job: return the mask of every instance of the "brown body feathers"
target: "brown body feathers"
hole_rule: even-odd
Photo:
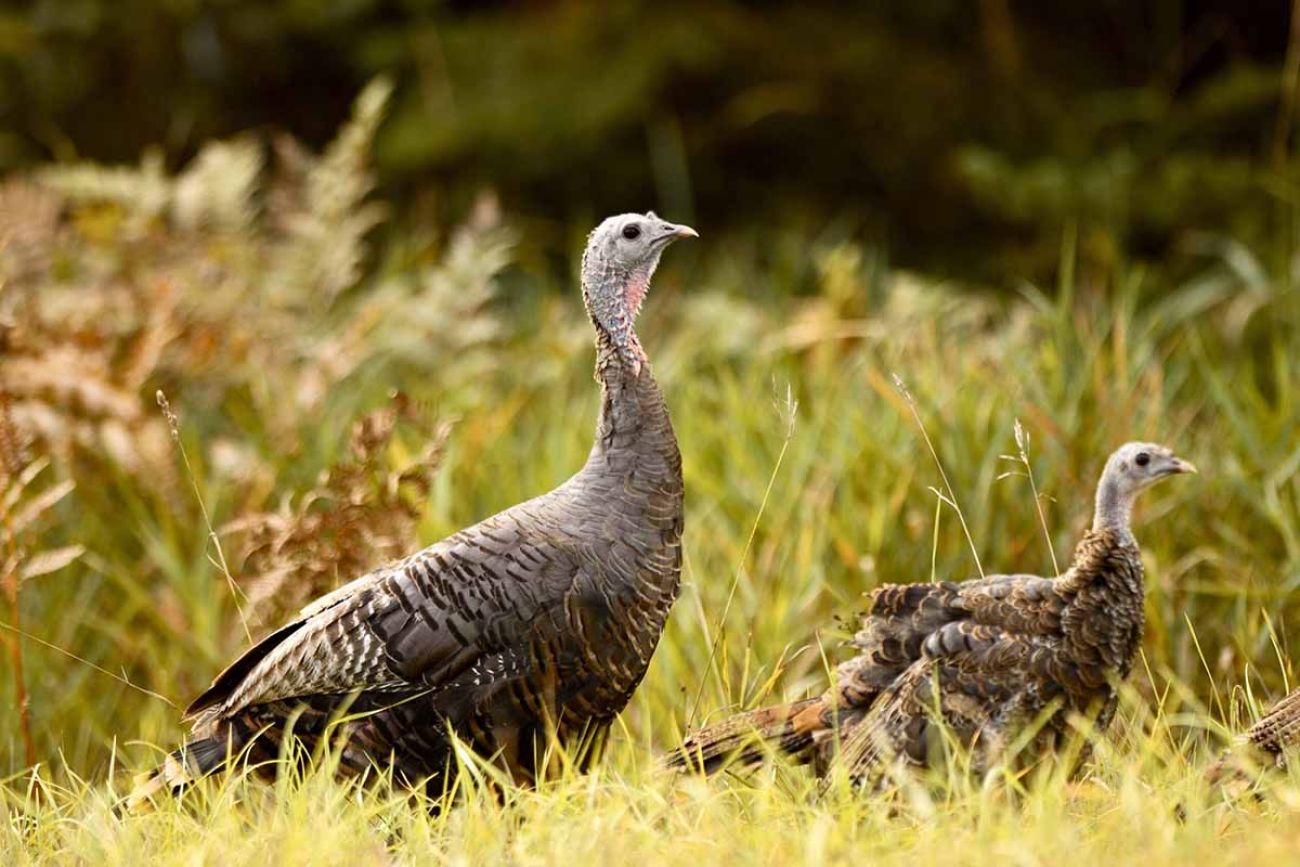
[[[821,772],[840,766],[854,782],[872,778],[895,762],[926,765],[941,735],[939,723],[961,744],[973,750],[976,769],[987,767],[1026,726],[1037,725],[1026,751],[1031,757],[1053,747],[1068,732],[1071,713],[1090,714],[1103,729],[1114,712],[1117,684],[1128,676],[1142,638],[1144,621],[1143,574],[1140,553],[1128,525],[1132,497],[1155,480],[1193,467],[1158,445],[1128,444],[1113,455],[1099,486],[1094,526],[1077,546],[1070,568],[1056,579],[1023,574],[990,576],[972,581],[883,586],[874,591],[851,645],[856,654],[837,668],[833,684],[817,698],[744,713],[690,735],[669,763],[711,771],[733,761],[752,764],[772,749],[814,762]]]

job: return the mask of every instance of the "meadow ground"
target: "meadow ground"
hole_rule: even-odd
[[[1202,237],[1175,267],[1082,267],[1071,234],[1063,238],[1059,284],[996,297],[898,270],[835,232],[763,244],[699,242],[672,250],[639,327],[668,398],[684,456],[688,495],[683,590],[650,671],[597,771],[497,798],[470,774],[456,808],[435,815],[406,793],[336,785],[325,770],[269,786],[245,780],[212,781],[148,816],[117,818],[111,808],[131,779],[181,738],[177,711],[250,639],[306,599],[363,568],[553,486],[582,464],[595,418],[590,335],[575,288],[531,277],[529,235],[486,202],[453,233],[368,234],[384,215],[369,202],[365,152],[379,109],[362,99],[355,120],[320,158],[283,145],[273,165],[253,142],[216,144],[177,177],[150,163],[125,172],[69,167],[3,185],[1,213],[23,215],[4,252],[5,352],[5,662],[0,674],[0,862],[187,863],[831,863],[1232,863],[1250,858],[1289,861],[1299,846],[1300,777],[1270,776],[1255,797],[1227,797],[1201,779],[1220,748],[1290,686],[1289,625],[1300,622],[1300,296],[1293,287],[1291,246],[1267,254]],[[1165,442],[1200,466],[1202,475],[1163,486],[1141,505],[1137,527],[1148,571],[1147,640],[1118,718],[1078,780],[1049,768],[1029,779],[971,779],[956,768],[886,795],[815,794],[806,771],[785,767],[710,780],[662,774],[653,759],[692,726],[739,706],[820,689],[862,593],[882,582],[972,577],[979,570],[1052,572],[1089,519],[1093,483],[1110,448],[1134,437]],[[577,251],[578,235],[554,243]]]

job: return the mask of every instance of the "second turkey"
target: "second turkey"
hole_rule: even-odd
[[[971,752],[976,772],[990,768],[1024,730],[1032,735],[1018,758],[1029,761],[1055,748],[1070,732],[1071,714],[1088,714],[1103,731],[1115,712],[1118,684],[1128,677],[1141,644],[1144,626],[1144,586],[1141,553],[1130,522],[1136,496],[1165,478],[1196,471],[1193,465],[1159,444],[1132,442],[1122,446],[1108,458],[1097,486],[1092,526],[1077,545],[1069,569],[1057,577],[1016,574],[990,575],[967,581],[884,585],[871,592],[859,629],[850,643],[855,655],[837,667],[830,687],[815,697],[737,714],[689,735],[681,748],[669,756],[669,765],[712,772],[730,764],[753,765],[774,751],[814,763],[820,775],[842,772],[855,784],[883,784],[897,769],[931,765],[945,732]]]

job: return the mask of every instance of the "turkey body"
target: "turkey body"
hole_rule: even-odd
[[[1070,731],[1068,720],[1073,713],[1094,717],[1100,729],[1108,725],[1117,703],[1115,687],[1128,676],[1141,643],[1144,624],[1143,572],[1138,548],[1119,535],[1104,531],[1088,533],[1078,546],[1071,569],[1058,578],[1017,575],[993,576],[971,582],[882,588],[853,643],[860,653],[839,668],[835,697],[841,710],[842,757],[832,756],[830,739],[822,737],[817,758],[826,767],[835,759],[843,761],[852,779],[863,779],[881,763],[898,757],[912,764],[926,764],[939,734],[930,729],[939,718],[961,745],[975,750],[975,769],[981,771],[1003,754],[1010,740],[1027,726],[1040,725],[1026,754],[1028,759],[1055,748]]]
[[[765,755],[764,740],[783,752],[814,762],[821,774],[841,766],[855,782],[867,780],[895,761],[915,766],[927,765],[940,740],[939,720],[959,743],[974,750],[976,769],[987,767],[1024,726],[1040,722],[1030,755],[1052,748],[1067,731],[1070,712],[1093,714],[1104,728],[1116,703],[1115,685],[1128,675],[1140,644],[1144,621],[1142,567],[1137,547],[1126,535],[1103,530],[1088,533],[1078,545],[1072,565],[1060,578],[1001,574],[971,581],[882,586],[870,594],[868,610],[850,644],[856,655],[838,666],[832,686],[816,698],[741,714],[691,735],[670,763],[711,771],[733,761],[755,762]]]
[[[1260,767],[1286,768],[1300,742],[1300,689],[1292,691],[1279,701],[1240,737],[1234,749],[1225,752],[1207,771],[1207,778],[1212,783],[1249,782]]]
[[[254,758],[275,758],[284,721],[297,712],[294,732],[308,747],[342,709],[358,719],[345,723],[343,766],[358,773],[376,761],[389,762],[403,778],[438,782],[451,757],[449,731],[486,756],[497,755],[516,778],[527,782],[548,728],[565,743],[580,735],[594,743],[626,704],[645,672],[677,592],[680,573],[683,493],[680,458],[662,396],[647,366],[637,378],[608,386],[598,440],[583,470],[554,491],[506,510],[400,562],[352,582],[303,610],[301,617],[252,648],[190,706],[196,740],[216,739],[223,759],[230,739],[237,748],[255,741]]]
[[[869,605],[850,644],[855,655],[837,667],[831,686],[815,698],[741,713],[692,734],[668,760],[671,766],[713,771],[731,762],[755,763],[773,749],[815,763],[821,774],[840,768],[853,783],[882,782],[891,768],[930,765],[949,737],[971,752],[973,769],[980,773],[1002,759],[1021,766],[1054,749],[1070,731],[1071,716],[1092,716],[1099,731],[1108,727],[1117,703],[1117,685],[1129,675],[1141,643],[1144,626],[1144,588],[1141,555],[1130,525],[1135,496],[1165,478],[1197,470],[1161,444],[1130,442],[1111,453],[1097,485],[1092,527],[1077,545],[1069,568],[1056,578],[1022,574],[993,575],[970,581],[881,586],[869,594]]]
[[[436,795],[448,783],[455,739],[499,763],[519,783],[534,780],[540,755],[554,742],[570,747],[584,761],[594,756],[610,723],[626,704],[643,677],[679,589],[684,494],[679,451],[663,396],[634,336],[621,340],[593,313],[602,399],[594,445],[582,470],[555,489],[486,519],[412,556],[356,579],[305,608],[296,619],[262,640],[226,669],[185,712],[192,725],[192,739],[136,787],[133,806],[167,788],[174,792],[238,754],[257,762],[278,758],[287,731],[310,750],[326,738],[336,746],[344,773],[362,774],[379,765],[406,783],[423,783]],[[622,286],[609,280],[608,305],[621,304]],[[620,327],[636,311],[614,306]],[[681,237],[691,230],[658,221]],[[641,215],[625,216],[650,226]]]

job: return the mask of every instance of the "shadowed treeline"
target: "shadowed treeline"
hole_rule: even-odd
[[[484,185],[499,190],[508,209],[557,231],[645,203],[719,231],[767,236],[774,226],[795,227],[806,238],[829,232],[873,242],[902,262],[1002,285],[1049,273],[1062,227],[1078,224],[1084,266],[1112,267],[1131,258],[1162,258],[1195,230],[1224,233],[1251,244],[1272,243],[1290,187],[1295,68],[1286,66],[1289,7],[1283,0],[1054,4],[942,0],[879,3],[475,2],[355,0],[161,3],[154,0],[40,0],[0,15],[0,167],[76,158],[133,163],[146,147],[159,146],[168,165],[179,166],[208,140],[248,129],[285,131],[319,148],[345,116],[351,97],[375,74],[391,75],[397,86],[392,112],[376,140],[376,164],[385,194],[421,214],[454,220]]]

